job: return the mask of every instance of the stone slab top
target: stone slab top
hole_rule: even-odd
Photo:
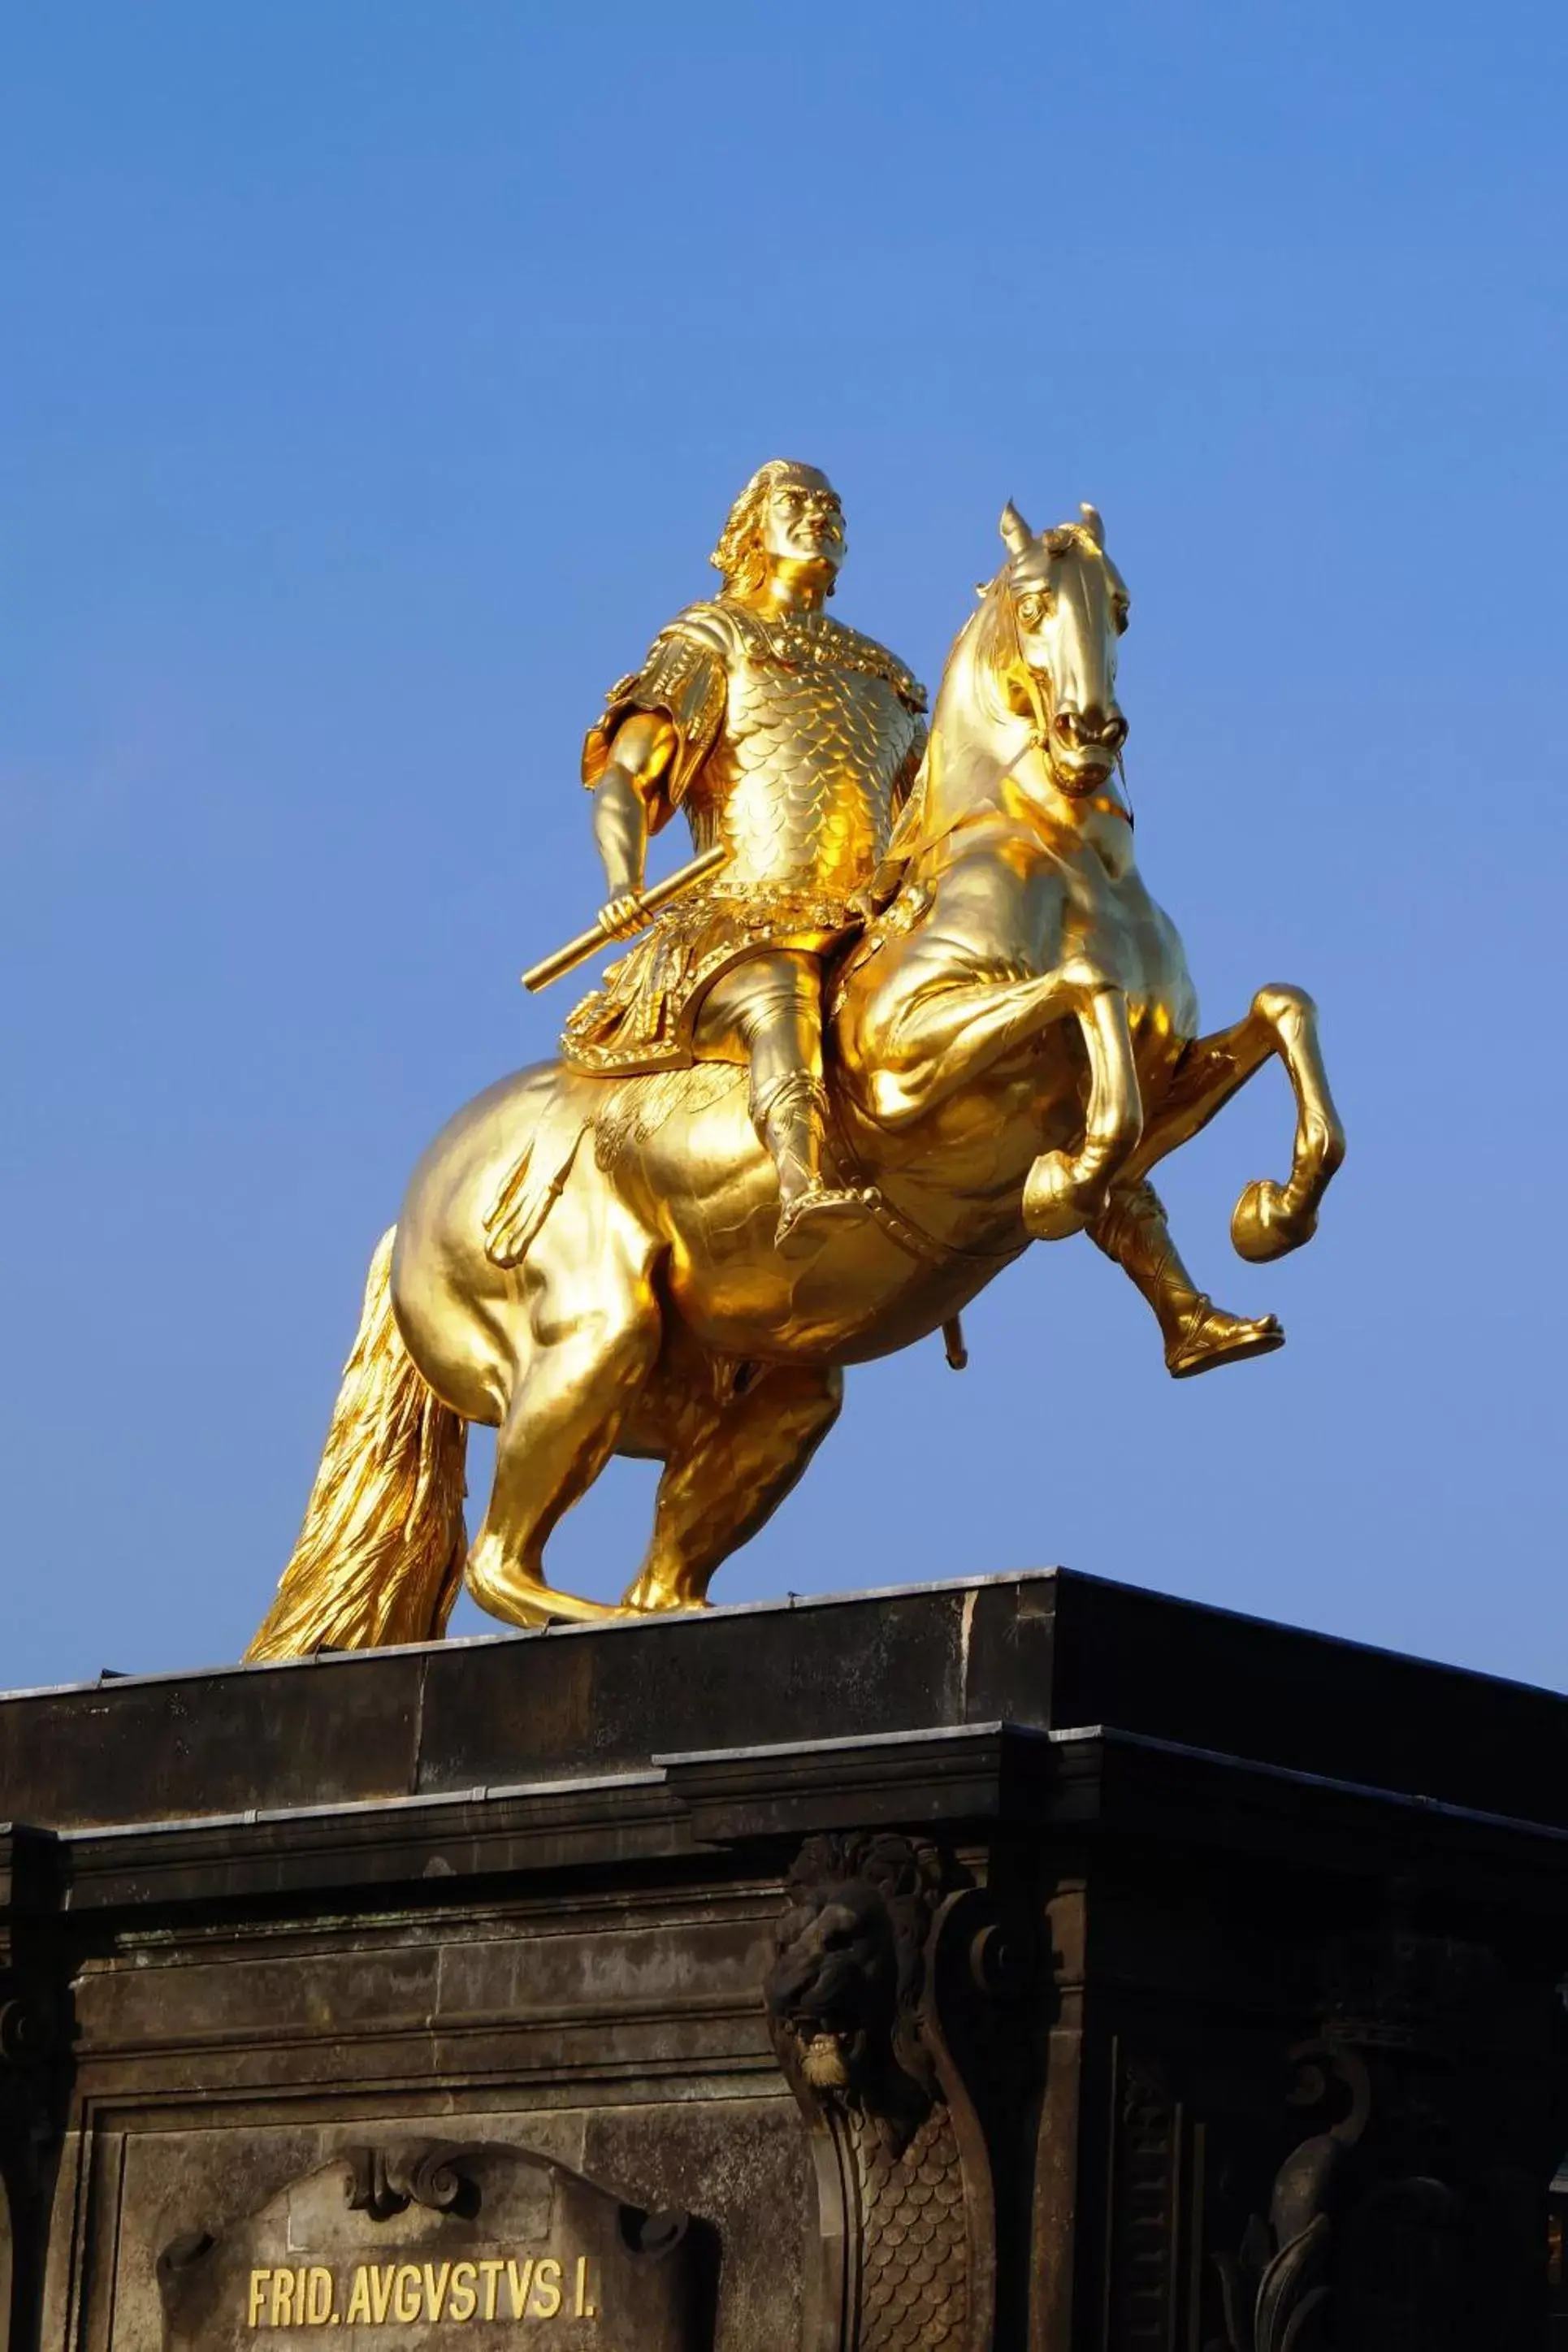
[[[59,1832],[568,1785],[648,1772],[669,1759],[1005,1726],[1057,1734],[1087,1726],[1521,1820],[1568,1826],[1568,1697],[1055,1569],[717,1609],[698,1613],[169,1675],[120,1678],[0,1696],[0,1819]]]

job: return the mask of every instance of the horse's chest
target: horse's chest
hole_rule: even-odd
[[[1062,956],[1086,964],[1123,992],[1134,1005],[1159,1006],[1176,1017],[1190,999],[1191,988],[1180,940],[1173,925],[1152,898],[1129,855],[1119,873],[1112,873],[1092,845],[1079,844],[1071,858],[1049,861],[1059,897]]]

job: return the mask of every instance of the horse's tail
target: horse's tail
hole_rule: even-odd
[[[300,1655],[323,1648],[357,1648],[439,1639],[459,1587],[467,1546],[464,1520],[466,1423],[437,1398],[411,1360],[394,1319],[389,1288],[395,1228],[383,1237],[371,1262],[360,1326],[344,1373],[300,1534],[270,1611],[245,1654],[250,1662]]]

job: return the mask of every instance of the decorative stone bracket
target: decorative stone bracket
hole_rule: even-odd
[[[774,2051],[810,2126],[816,2173],[820,2246],[804,2341],[812,2352],[988,2352],[995,2297],[995,2213],[987,2138],[974,2096],[1004,2000],[1016,1987],[1018,1958],[987,1894],[971,1885],[932,1842],[881,1832],[815,1836],[805,1843],[790,1874],[764,1999]]]
[[[1560,2003],[1512,1989],[1489,1948],[1404,1928],[1330,1941],[1320,1957],[1327,1991],[1314,2035],[1289,2050],[1287,2103],[1302,2119],[1275,2174],[1265,2210],[1255,2211],[1238,2242],[1215,2259],[1223,2291],[1226,2336],[1213,2352],[1327,2352],[1376,2343],[1380,2352],[1459,2352],[1484,2341],[1490,2352],[1519,2352],[1543,2340],[1544,2188],[1568,2130],[1563,2092],[1568,2048]]]

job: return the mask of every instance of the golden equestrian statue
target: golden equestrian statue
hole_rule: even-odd
[[[397,1225],[381,1243],[302,1532],[251,1658],[438,1637],[463,1579],[480,1604],[514,1625],[702,1605],[712,1573],[792,1489],[839,1412],[844,1370],[936,1333],[1031,1243],[1087,1232],[1149,1300],[1177,1378],[1279,1347],[1278,1323],[1229,1317],[1195,1286],[1174,1247],[1149,1174],[1277,1055],[1298,1105],[1289,1177],[1248,1184],[1231,1220],[1237,1251],[1267,1261],[1307,1242],[1344,1149],[1307,994],[1266,985],[1238,1023],[1204,1036],[1180,937],[1142,884],[1118,772],[1125,727],[1114,684],[1129,600],[1095,511],[1037,536],[1010,505],[1001,520],[1005,558],[952,647],[921,756],[919,688],[894,657],[822,612],[844,549],[837,498],[813,469],[775,464],[752,479],[719,544],[722,594],[683,614],[613,695],[584,760],[612,893],[599,927],[610,938],[647,919],[640,887],[646,837],[680,806],[709,867],[569,1021],[563,1058],[506,1077],[458,1114],[416,1170]],[[552,1588],[542,1567],[549,1533],[616,1451],[662,1462],[651,1547],[617,1611]],[[470,1549],[462,1515],[467,1423],[498,1428],[489,1507]]]

